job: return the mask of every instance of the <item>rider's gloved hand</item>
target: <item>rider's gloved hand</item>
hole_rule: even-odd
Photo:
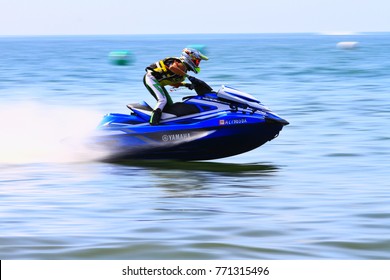
[[[183,83],[183,86],[187,87],[188,89],[193,90],[194,89],[194,85],[190,83]]]

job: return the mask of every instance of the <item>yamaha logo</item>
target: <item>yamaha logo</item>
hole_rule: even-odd
[[[163,134],[162,139],[164,142],[177,141],[178,141],[190,138],[191,136],[191,134],[189,133],[182,133],[178,134],[170,134],[164,135]]]

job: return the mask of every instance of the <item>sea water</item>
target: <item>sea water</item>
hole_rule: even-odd
[[[0,37],[0,259],[390,259],[390,34],[367,33],[347,36],[333,36],[317,34],[171,35],[104,36]],[[145,100],[154,107],[155,102],[142,83],[145,67],[167,56],[180,56],[181,49],[190,45],[202,45],[210,60],[201,62],[201,73],[196,76],[217,89],[224,84],[252,94],[289,122],[276,139],[255,150],[234,157],[204,162],[143,162],[105,163],[91,149],[77,154],[61,145],[62,140],[70,135],[83,137],[93,130],[103,115],[109,112],[128,113],[126,104]],[[109,53],[124,49],[133,56],[130,63],[118,66],[110,61]],[[185,89],[170,92],[175,102],[192,93]],[[354,48],[339,48],[339,42],[358,42]]]

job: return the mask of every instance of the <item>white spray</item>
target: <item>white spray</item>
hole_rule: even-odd
[[[14,104],[0,104],[0,163],[66,162],[87,161],[96,160],[105,156],[100,152],[94,151],[82,146],[81,143],[93,131],[100,120],[103,114],[83,108],[78,108],[59,106],[51,106],[38,103],[18,103]],[[76,139],[81,142],[76,150],[74,145],[66,145],[63,140],[69,138]]]

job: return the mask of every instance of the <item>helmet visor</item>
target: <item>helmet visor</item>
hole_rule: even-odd
[[[192,60],[194,64],[198,67],[199,65],[201,60],[199,59],[194,59]]]

